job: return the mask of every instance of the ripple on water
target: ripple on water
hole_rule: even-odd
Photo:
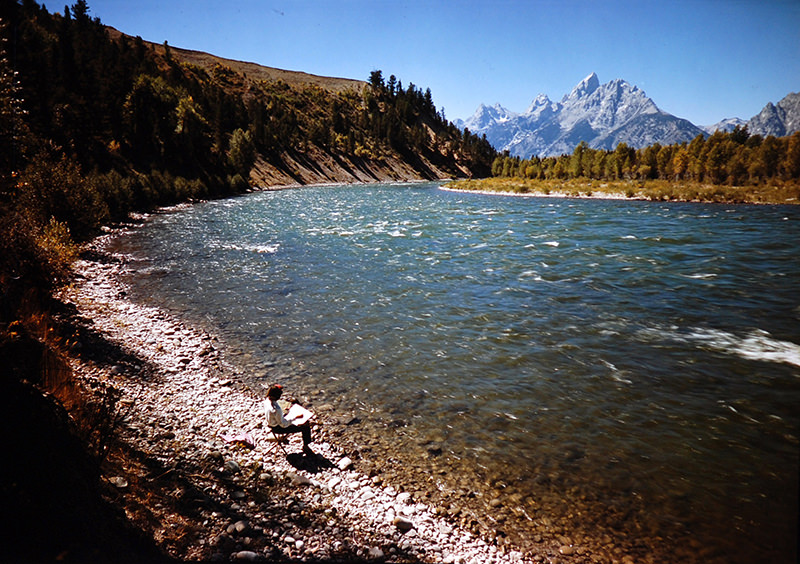
[[[540,546],[531,539],[556,542],[566,532],[596,553],[618,559],[609,546],[655,561],[792,561],[797,514],[797,446],[800,350],[797,319],[800,272],[794,241],[800,240],[800,209],[753,206],[734,214],[719,206],[497,197],[441,192],[432,186],[320,187],[258,194],[157,215],[118,242],[121,249],[138,255],[133,292],[216,327],[232,359],[256,387],[276,379],[303,393],[322,411],[362,464],[452,510],[452,519],[504,534],[523,546]]]

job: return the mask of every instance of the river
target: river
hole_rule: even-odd
[[[611,559],[622,552],[658,562],[792,562],[796,560],[800,375],[800,206],[763,206],[495,196],[442,191],[434,184],[315,187],[258,193],[157,214],[115,242],[117,250],[131,256],[131,294],[212,330],[223,342],[227,358],[256,390],[277,380],[335,423],[346,443],[371,471],[389,481],[400,481],[460,521],[531,550],[546,542],[568,543]]]

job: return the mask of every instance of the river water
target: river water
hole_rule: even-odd
[[[255,389],[277,380],[325,415],[363,465],[386,479],[403,482],[418,495],[446,509],[454,519],[526,548],[572,544],[609,561],[627,553],[644,562],[794,562],[796,557],[800,399],[800,206],[760,206],[492,196],[442,191],[434,184],[317,187],[257,193],[154,215],[143,226],[117,239],[117,250],[131,255],[132,294],[210,328],[221,337],[227,356]]]

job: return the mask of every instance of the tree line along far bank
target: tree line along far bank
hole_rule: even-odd
[[[655,144],[636,150],[621,142],[614,150],[592,149],[583,141],[569,154],[553,157],[523,159],[506,153],[498,156],[492,163],[492,177],[549,180],[563,180],[583,178],[595,180],[669,180],[737,186],[752,186],[766,183],[797,184],[800,179],[800,131],[786,137],[751,135],[746,128],[737,126],[732,132],[717,131],[710,136],[698,135],[692,141],[668,145]]]

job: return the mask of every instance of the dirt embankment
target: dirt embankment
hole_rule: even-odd
[[[284,152],[277,158],[269,161],[262,157],[258,158],[250,174],[250,182],[254,187],[263,189],[288,186],[334,183],[361,183],[418,181],[453,178],[453,175],[421,157],[413,164],[407,162],[398,157],[389,157],[379,161],[351,156],[334,155],[312,147],[306,153]],[[459,171],[463,177],[469,176],[468,171]],[[274,164],[276,159],[280,164]]]

